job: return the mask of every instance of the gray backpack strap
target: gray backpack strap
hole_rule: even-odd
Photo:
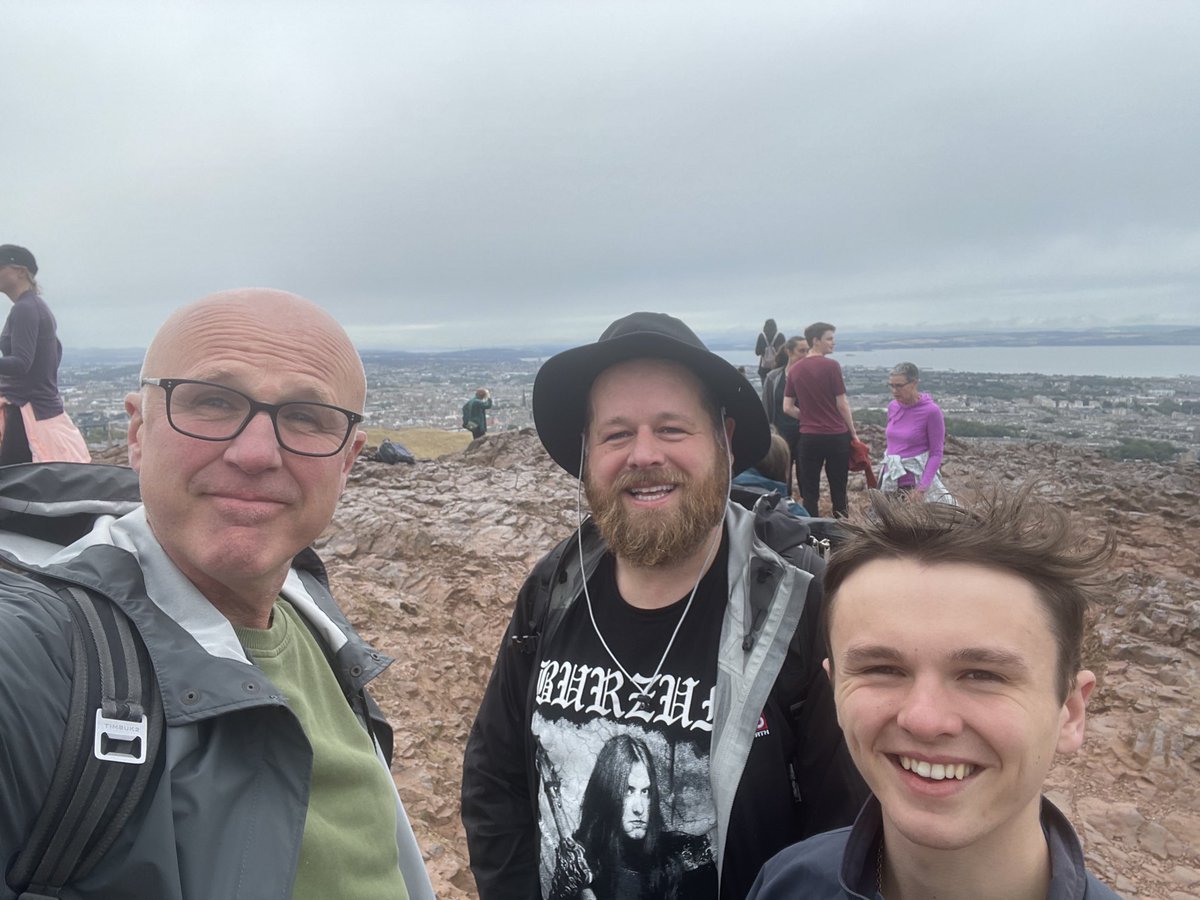
[[[72,636],[73,679],[66,728],[49,790],[27,841],[8,874],[10,886],[22,891],[17,900],[50,900],[60,897],[63,886],[84,877],[110,848],[143,796],[159,755],[164,727],[164,716],[158,688],[147,650],[128,619],[111,602],[76,586],[68,584],[57,589],[71,613],[74,626]]]

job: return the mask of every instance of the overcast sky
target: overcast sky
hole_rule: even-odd
[[[855,330],[1200,322],[1200,2],[1157,2],[654,2],[451,0],[440,2],[87,2],[4,0],[0,241],[24,244],[38,256],[43,289],[68,347],[143,346],[172,308],[217,289],[254,284],[295,290],[331,309],[362,347],[435,348],[594,339],[611,319],[638,308],[673,312],[704,333],[743,328],[750,343],[767,315],[789,335],[817,318],[835,322],[844,338]]]

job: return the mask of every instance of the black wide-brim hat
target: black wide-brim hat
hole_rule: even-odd
[[[591,387],[602,371],[619,362],[642,358],[669,360],[680,363],[696,375],[736,424],[731,441],[735,474],[754,465],[766,455],[770,445],[770,427],[758,393],[743,374],[724,359],[710,351],[683,321],[662,313],[637,312],[611,323],[596,342],[567,350],[547,359],[536,374],[531,405],[538,436],[554,461],[573,476],[580,477],[581,450]]]

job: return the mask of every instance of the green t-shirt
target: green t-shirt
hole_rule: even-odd
[[[234,627],[244,647],[274,685],[279,688],[299,720],[315,754],[310,796],[292,900],[382,900],[407,900],[408,896],[399,867],[396,838],[397,812],[392,778],[377,756],[373,741],[350,707],[319,644],[292,605],[281,598],[275,605],[270,628],[263,630]]]

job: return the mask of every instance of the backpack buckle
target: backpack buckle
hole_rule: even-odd
[[[146,714],[135,720],[110,718],[105,716],[102,709],[97,708],[95,721],[94,755],[98,760],[132,764],[145,764],[147,755],[148,720]]]

